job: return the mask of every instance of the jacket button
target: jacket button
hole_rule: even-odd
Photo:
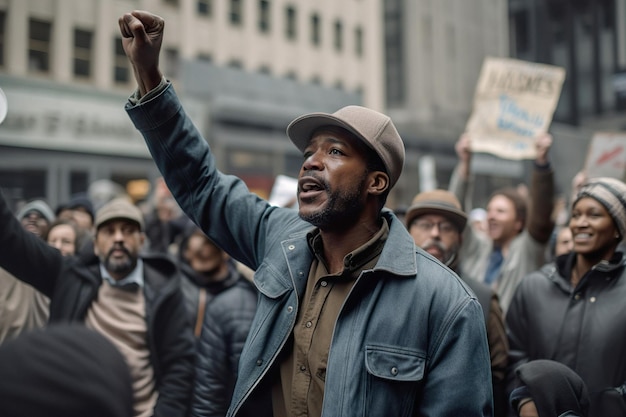
[[[293,312],[293,308],[294,310],[293,306],[288,306],[287,308],[287,312],[289,313]]]
[[[288,248],[290,250],[294,250],[295,249],[295,245],[289,245]]]
[[[399,372],[397,367],[392,367],[391,370],[391,374],[394,376],[396,376],[398,373]]]
[[[258,359],[256,362],[257,367],[258,366],[261,366],[263,362],[262,359]]]
[[[595,303],[596,301],[596,297],[591,297],[590,300],[591,303]]]

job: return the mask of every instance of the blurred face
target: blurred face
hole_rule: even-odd
[[[73,209],[71,214],[72,218],[79,228],[86,230],[91,230],[93,226],[93,222],[91,216],[87,210],[81,207],[76,207],[78,208]]]
[[[121,219],[113,219],[99,227],[94,238],[94,251],[106,269],[114,279],[118,280],[127,276],[136,266],[139,253],[145,238],[138,225],[132,221]]]
[[[618,231],[612,218],[604,206],[594,199],[589,197],[579,199],[573,207],[569,225],[573,236],[573,249],[579,254],[591,256],[604,259],[608,259],[612,256],[615,249],[619,242],[618,237]]]
[[[46,230],[49,225],[48,221],[39,212],[35,210],[31,210],[24,215],[21,220],[21,223],[24,229],[38,236],[44,235]]]
[[[573,239],[571,230],[567,227],[562,227],[559,231],[556,237],[555,248],[555,256],[559,256],[571,252],[573,248]]]
[[[412,221],[409,228],[409,232],[413,238],[416,245],[422,248],[443,263],[446,264],[455,256],[459,248],[461,236],[455,225],[442,215],[429,214],[418,217]]]
[[[333,129],[327,129],[316,132],[304,152],[304,161],[299,174],[298,192],[299,212],[300,217],[318,227],[323,228],[345,228],[356,223],[364,211],[367,195],[365,188],[368,180],[367,159],[367,154],[357,139],[346,132]]]
[[[497,244],[502,245],[513,239],[518,234],[522,227],[521,221],[517,219],[517,216],[513,202],[503,195],[496,195],[492,197],[487,206],[487,223],[488,227],[487,231],[490,238]]]
[[[66,256],[75,254],[76,248],[76,238],[77,238],[75,230],[72,226],[65,224],[58,224],[49,230],[47,240],[50,245],[57,248],[63,256]]]
[[[210,281],[214,278],[221,278],[228,269],[227,265],[228,255],[218,247],[210,240],[203,236],[198,234],[194,234],[189,238],[187,248],[185,252],[185,257],[193,270],[206,278]]]

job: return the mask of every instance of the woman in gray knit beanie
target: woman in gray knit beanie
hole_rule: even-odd
[[[626,234],[626,183],[612,178],[594,178],[582,185],[573,201],[569,223],[574,245],[572,252],[557,257],[554,262],[525,277],[518,286],[506,316],[510,347],[509,356],[511,370],[523,363],[538,359],[550,359],[566,365],[579,375],[588,387],[590,396],[590,416],[625,416],[607,410],[607,405],[618,409],[625,405],[615,389],[626,382],[626,296],[626,257],[618,248]]]

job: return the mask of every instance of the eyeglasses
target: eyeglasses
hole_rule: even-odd
[[[450,222],[446,221],[435,223],[424,219],[414,221],[413,225],[419,229],[424,232],[429,232],[436,226],[441,234],[449,234],[453,233],[457,231],[456,227]]]

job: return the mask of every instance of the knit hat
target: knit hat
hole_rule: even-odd
[[[29,202],[22,207],[18,212],[16,217],[20,220],[24,218],[30,211],[37,211],[44,218],[50,223],[55,220],[55,214],[47,203],[41,199],[37,199]]]
[[[133,390],[129,369],[123,356],[115,346],[102,335],[81,325],[75,324],[55,324],[46,328],[30,331],[4,343],[0,349],[0,416],[8,417],[131,417],[133,413]]]
[[[353,134],[376,153],[383,163],[390,180],[390,189],[394,186],[401,174],[403,167],[405,155],[405,150],[403,142],[390,117],[376,111],[360,106],[351,105],[342,108],[332,114],[324,113],[312,113],[301,116],[292,121],[287,128],[287,133],[292,142],[303,152],[308,145],[315,130],[322,127],[331,126],[342,127]]]
[[[132,221],[138,224],[141,230],[144,231],[144,219],[141,210],[135,205],[126,199],[124,198],[118,198],[107,203],[97,211],[94,225],[96,230],[97,230],[105,223],[111,220],[118,219],[123,219]]]
[[[588,412],[589,404],[589,396],[587,388],[583,380],[572,370],[566,366],[556,361],[542,359],[530,361],[516,368],[515,373],[517,380],[523,388],[512,391],[510,398],[511,405],[516,411],[521,400],[531,397],[537,409],[539,417],[547,417],[558,416],[568,411],[574,412],[577,416],[586,417]]]
[[[620,237],[623,238],[626,236],[626,184],[619,180],[607,177],[600,177],[591,179],[583,185],[577,194],[572,206],[576,204],[582,197],[589,197],[595,199],[605,207],[613,219],[619,231]]]
[[[405,216],[406,225],[409,227],[411,223],[416,217],[427,214],[436,214],[441,215],[449,219],[457,228],[459,232],[462,232],[467,222],[467,216],[462,209],[458,200],[454,194],[446,190],[437,190],[427,191],[417,194],[414,198],[410,207],[409,207]]]

